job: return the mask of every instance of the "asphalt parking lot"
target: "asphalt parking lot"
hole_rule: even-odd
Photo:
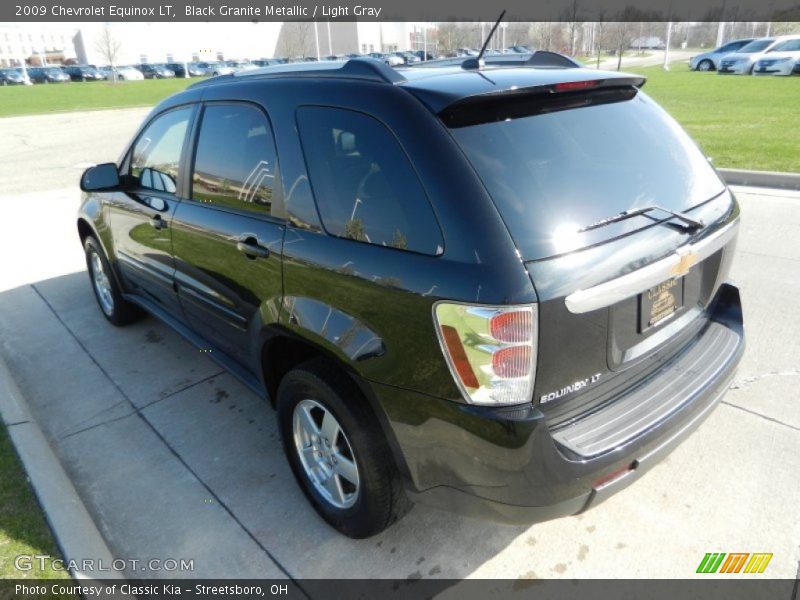
[[[115,159],[146,111],[134,109],[3,119],[5,145],[0,146],[0,256],[0,351],[38,422],[116,558],[194,558],[193,577],[551,578],[616,577],[683,578],[693,576],[705,552],[773,552],[766,576],[794,579],[800,559],[800,313],[800,193],[739,188],[744,217],[733,273],[743,292],[748,348],[731,390],[703,425],[669,457],[633,485],[586,514],[526,527],[500,526],[418,506],[395,527],[370,540],[356,541],[342,537],[319,520],[298,489],[282,454],[272,409],[168,328],[151,317],[121,330],[104,321],[92,296],[73,220],[79,197],[76,182],[84,165]]]

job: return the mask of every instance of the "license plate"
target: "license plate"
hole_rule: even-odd
[[[673,316],[683,305],[684,295],[684,278],[679,278],[666,281],[641,294],[639,302],[640,331],[644,331],[659,324]]]

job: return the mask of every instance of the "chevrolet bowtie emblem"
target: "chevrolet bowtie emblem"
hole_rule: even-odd
[[[696,263],[698,258],[697,254],[690,251],[683,253],[678,253],[679,262],[670,269],[671,275],[676,278],[687,274],[692,266]]]

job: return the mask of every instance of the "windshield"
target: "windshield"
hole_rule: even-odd
[[[712,198],[724,191],[724,185],[699,149],[677,123],[644,94],[640,92],[623,101],[591,105],[539,114],[452,128],[451,132],[466,154],[489,192],[525,260],[535,260],[593,244],[651,225],[654,221],[647,217],[639,217],[589,232],[576,234],[581,228],[624,211],[654,205],[681,212]],[[569,249],[556,236],[570,236]]]
[[[737,52],[742,53],[752,53],[759,52],[764,50],[775,41],[771,39],[765,39],[763,40],[758,40],[751,42],[743,47]]]
[[[777,45],[769,51],[771,52],[795,52],[800,51],[800,38],[795,40],[788,40]]]

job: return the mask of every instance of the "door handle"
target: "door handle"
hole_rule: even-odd
[[[167,227],[167,223],[158,213],[150,219],[150,223],[154,228],[158,230],[163,229]]]
[[[269,249],[258,244],[254,238],[249,238],[237,242],[236,246],[238,250],[250,258],[267,258],[270,254]]]

